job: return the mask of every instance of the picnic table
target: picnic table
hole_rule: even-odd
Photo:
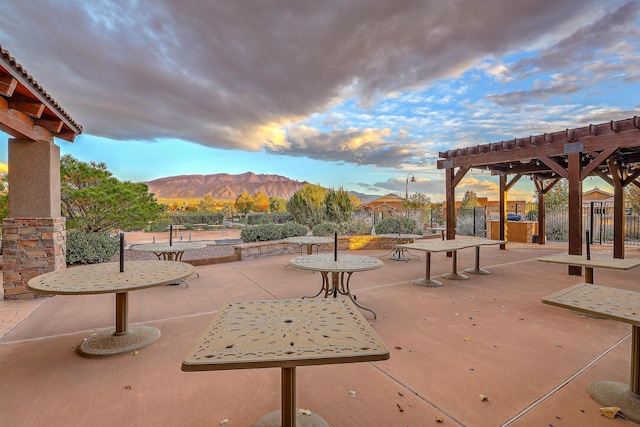
[[[640,266],[640,259],[626,259],[605,257],[600,255],[589,259],[585,256],[581,255],[572,255],[564,253],[554,254],[539,258],[538,261],[552,263],[585,267],[585,283],[594,283],[594,268],[599,268],[619,270],[628,270]]]
[[[542,299],[543,303],[587,314],[605,318],[630,324],[632,328],[630,380],[629,384],[610,381],[599,381],[588,385],[588,393],[601,405],[619,407],[625,418],[640,424],[640,292],[631,291],[586,283],[580,283],[555,293],[546,296]]]
[[[467,280],[468,276],[458,273],[457,268],[457,252],[462,249],[472,247],[476,248],[475,264],[474,268],[465,271],[474,274],[490,274],[490,272],[480,268],[480,246],[503,244],[505,241],[474,238],[469,239],[455,239],[440,241],[430,241],[397,245],[401,247],[425,252],[425,277],[422,279],[411,280],[412,283],[420,286],[433,287],[437,287],[442,286],[442,282],[435,280],[431,278],[431,254],[439,252],[452,252],[452,272],[442,276],[447,279],[454,280]]]
[[[304,300],[287,300],[230,302],[224,305],[200,336],[183,361],[181,370],[189,372],[200,371],[262,368],[277,367],[281,369],[281,409],[266,415],[253,425],[258,427],[275,426],[291,427],[298,426],[328,427],[328,423],[318,414],[298,415],[296,409],[296,367],[301,366],[350,363],[385,360],[391,357],[388,350],[369,324],[349,300],[341,299]],[[348,396],[342,403],[353,404]]]
[[[177,237],[178,235],[178,231],[185,230],[186,228],[186,226],[182,225],[170,225],[172,226],[168,226],[164,229],[167,231],[173,230],[174,237]]]

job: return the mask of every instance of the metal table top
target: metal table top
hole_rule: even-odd
[[[297,299],[288,300],[228,302],[217,314],[198,339],[183,361],[182,371],[192,371],[284,367],[360,362],[389,359],[389,351],[349,299]]]
[[[623,259],[606,257],[599,255],[594,257],[593,254],[588,261],[585,255],[572,255],[564,253],[559,254],[554,254],[536,259],[541,262],[545,262],[586,267],[614,269],[621,270],[628,270],[640,266],[640,259],[629,258]]]
[[[288,264],[296,268],[315,271],[334,272],[356,272],[372,270],[382,267],[384,265],[382,261],[375,257],[339,253],[337,257],[337,261],[334,260],[334,254],[319,254],[300,256],[290,259]]]
[[[619,321],[637,326],[640,326],[640,292],[625,290],[587,283],[580,283],[544,297],[542,300],[543,303],[573,310],[587,314],[596,315]]]
[[[160,252],[182,252],[192,250],[206,249],[207,245],[203,243],[190,242],[188,243],[176,242],[171,245],[167,242],[159,242],[155,243],[151,243],[133,245],[130,249],[134,251],[159,253]]]
[[[172,283],[183,279],[195,273],[195,269],[192,265],[180,262],[152,261],[131,261],[125,263],[124,272],[120,272],[120,264],[116,262],[94,264],[72,267],[43,274],[28,281],[28,288],[34,291],[47,294],[98,294],[130,291]]]

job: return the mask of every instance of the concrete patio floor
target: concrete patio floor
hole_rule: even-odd
[[[382,269],[354,274],[350,285],[359,302],[377,311],[377,321],[367,312],[361,311],[391,352],[389,361],[304,367],[297,369],[297,406],[319,414],[332,426],[607,426],[636,425],[625,420],[604,418],[586,390],[590,383],[602,379],[629,382],[631,326],[614,321],[591,318],[540,303],[543,296],[583,281],[584,277],[568,276],[566,266],[536,262],[538,257],[567,250],[563,245],[531,245],[510,243],[507,251],[494,246],[481,248],[481,266],[493,272],[487,276],[472,275],[468,281],[446,281],[440,289],[415,286],[409,280],[424,277],[424,257],[405,263],[385,259]],[[290,255],[262,259],[196,267],[201,277],[190,277],[190,286],[165,286],[130,292],[130,322],[157,326],[163,335],[156,343],[133,354],[94,359],[79,356],[75,348],[91,333],[113,327],[115,306],[114,295],[58,296],[28,301],[0,301],[0,406],[0,426],[216,426],[249,426],[263,415],[280,407],[280,369],[268,369],[182,373],[180,362],[223,303],[234,300],[292,299],[315,293],[320,288],[321,275],[285,267]],[[638,290],[638,271],[613,271],[597,269],[594,275],[596,284]],[[432,276],[450,272],[451,259],[440,253],[432,255]],[[458,252],[459,270],[472,266],[475,254],[472,248]],[[381,256],[387,251],[357,251],[361,255]],[[637,248],[627,248],[627,257],[640,257]],[[591,251],[611,251],[611,247],[595,247]]]

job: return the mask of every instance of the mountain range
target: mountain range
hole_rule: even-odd
[[[208,196],[216,200],[233,200],[244,191],[251,195],[259,191],[270,197],[274,196],[287,200],[297,191],[308,182],[296,181],[280,175],[262,174],[256,174],[252,172],[235,175],[224,173],[204,175],[200,174],[175,176],[160,178],[146,182],[150,192],[155,194],[156,198],[201,198]],[[348,191],[359,199],[362,204],[379,197],[356,192]]]
[[[233,200],[244,191],[251,195],[261,192],[269,197],[276,197],[288,199],[303,186],[308,183],[289,179],[280,175],[256,174],[252,172],[234,175],[223,173],[204,175],[184,175],[160,178],[146,182],[150,192],[159,198],[201,198],[208,196],[217,200]]]

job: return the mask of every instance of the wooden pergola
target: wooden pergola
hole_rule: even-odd
[[[83,129],[64,110],[10,54],[0,46],[0,129],[11,136],[8,146],[9,182],[9,217],[3,220],[2,235],[3,252],[2,269],[4,299],[32,298],[33,294],[27,291],[26,282],[33,276],[64,267],[66,234],[60,206],[60,150],[54,143],[54,137],[72,142]]]
[[[630,184],[640,186],[636,179],[640,174],[640,117],[635,116],[631,118],[550,133],[450,150],[439,153],[438,169],[446,169],[446,239],[455,239],[456,218],[455,211],[455,187],[471,169],[487,170],[499,177],[500,239],[508,240],[505,226],[507,193],[520,178],[528,175],[533,180],[538,194],[539,244],[545,244],[545,220],[544,197],[562,178],[568,180],[569,198],[569,254],[582,255],[582,181],[589,176],[598,176],[614,187],[614,258],[624,258],[624,233],[625,227],[624,204],[624,187]],[[570,268],[570,274],[580,274],[580,269]]]

